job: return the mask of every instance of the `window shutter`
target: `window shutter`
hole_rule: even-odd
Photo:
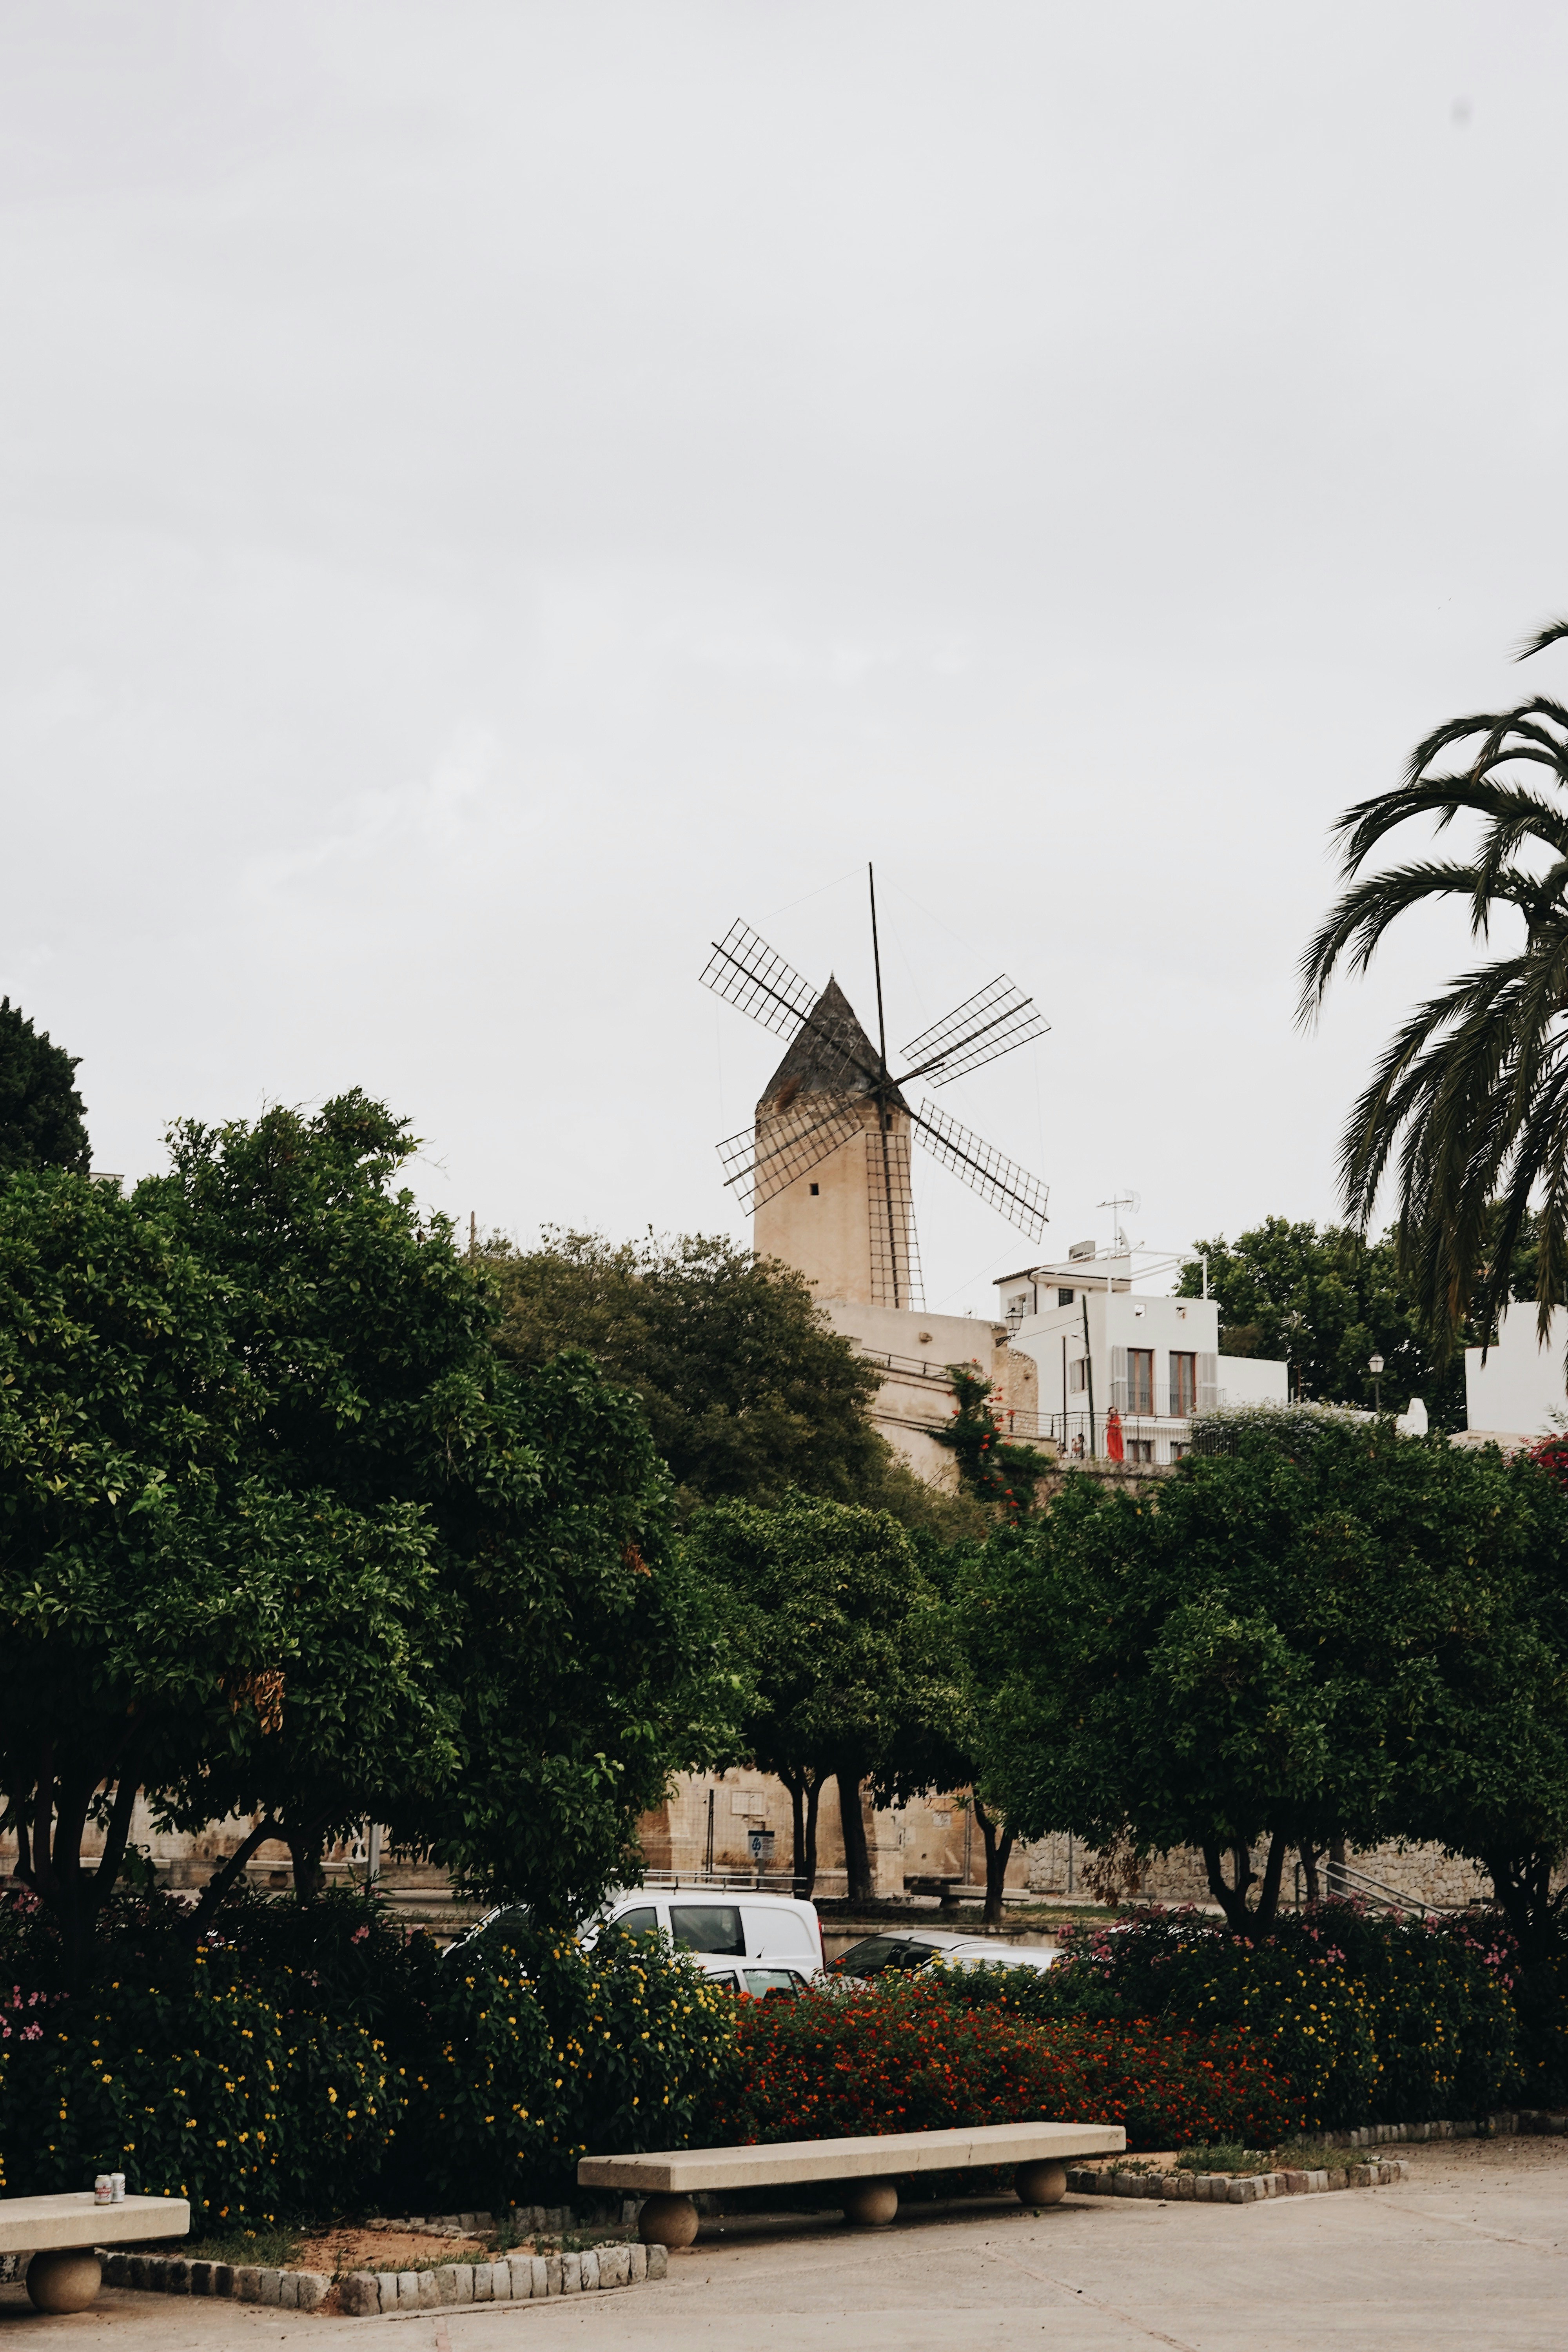
[[[1219,1402],[1217,1377],[1218,1353],[1199,1352],[1197,1356],[1197,1408],[1200,1412],[1215,1409]]]
[[[1110,1405],[1121,1413],[1126,1413],[1128,1407],[1128,1351],[1125,1346],[1110,1349],[1110,1382],[1111,1388]]]

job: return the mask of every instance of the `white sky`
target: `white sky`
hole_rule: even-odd
[[[695,986],[708,942],[742,915],[814,981],[835,969],[870,1025],[864,864],[877,860],[895,1041],[1006,968],[1054,1024],[1044,1045],[950,1091],[946,1106],[1052,1184],[1051,1247],[1110,1227],[1102,1199],[1136,1186],[1134,1237],[1171,1244],[1279,1213],[1331,1215],[1337,1128],[1385,1024],[1470,950],[1458,929],[1414,931],[1303,1040],[1291,1028],[1296,959],[1331,888],[1326,828],[1342,804],[1393,781],[1415,737],[1456,712],[1568,684],[1568,652],[1510,667],[1523,635],[1565,607],[1563,90],[1568,86],[1568,11],[1534,0],[1295,7],[754,0],[694,5],[6,0],[0,9],[0,462],[2,478],[0,984],[75,1054],[100,1168],[151,1169],[170,1116],[223,1118],[359,1084],[409,1112],[427,1142],[418,1188],[481,1225],[733,1230],[711,1143],[742,1125],[779,1048]],[[918,1195],[930,1306],[990,1307],[986,1279],[1031,1253],[931,1162]]]

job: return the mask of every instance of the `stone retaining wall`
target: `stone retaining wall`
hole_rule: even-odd
[[[486,2263],[441,2264],[417,2271],[353,2273],[339,2283],[341,2306],[347,2315],[360,2316],[493,2302],[518,2302],[638,2284],[666,2276],[667,2250],[635,2242],[546,2256],[515,2255]],[[106,2284],[168,2294],[224,2297],[285,2309],[317,2310],[324,2305],[334,2282],[325,2273],[194,2261],[186,2258],[98,2249]]]

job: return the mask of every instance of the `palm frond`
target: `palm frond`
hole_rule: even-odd
[[[1515,656],[1515,660],[1523,660],[1544,649],[1552,644],[1568,635],[1568,620],[1560,619],[1547,625],[1531,638],[1521,645]]]

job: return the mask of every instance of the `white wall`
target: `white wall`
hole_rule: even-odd
[[[1483,1367],[1480,1349],[1466,1349],[1467,1423],[1471,1430],[1533,1437],[1568,1427],[1568,1393],[1565,1390],[1564,1349],[1568,1342],[1568,1310],[1553,1309],[1550,1339],[1543,1349],[1538,1343],[1535,1307],[1520,1304],[1502,1319],[1498,1345],[1489,1350]]]
[[[1222,1355],[1218,1359],[1217,1381],[1221,1402],[1231,1406],[1288,1402],[1289,1366],[1283,1361],[1249,1358],[1233,1358]]]

